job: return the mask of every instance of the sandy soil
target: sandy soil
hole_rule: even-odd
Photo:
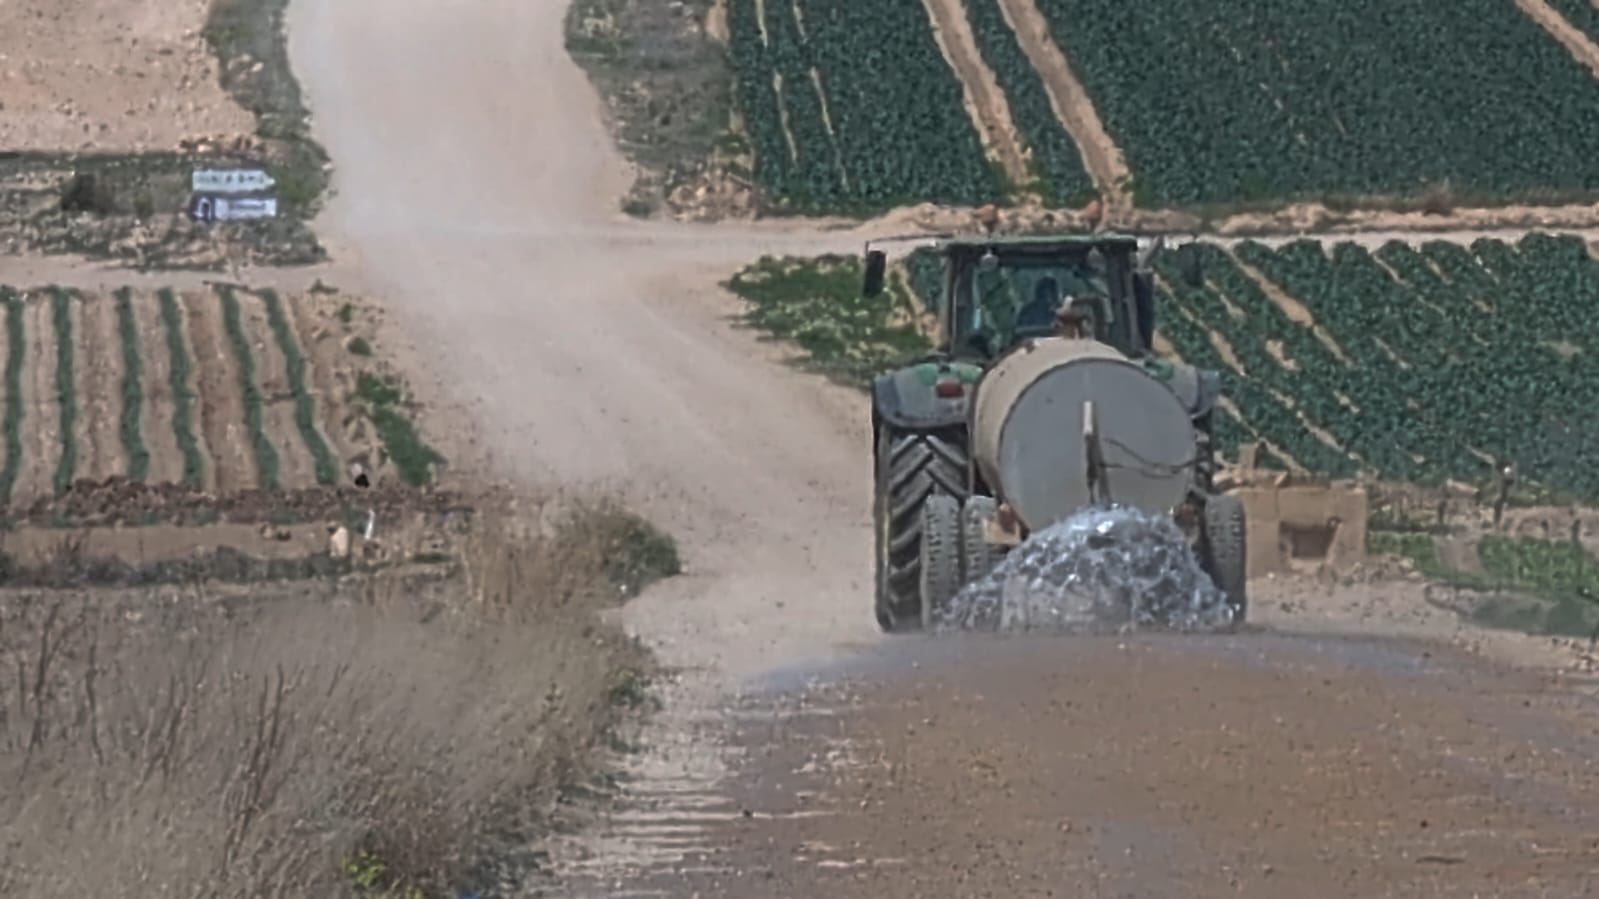
[[[0,147],[10,150],[174,150],[179,141],[192,136],[252,134],[254,119],[229,99],[220,87],[216,62],[200,34],[209,4],[204,0],[11,0],[0,5]]]
[[[57,343],[49,295],[43,291],[28,295],[25,322],[26,355],[22,378],[24,398],[23,425],[24,429],[22,462],[12,494],[13,502],[27,502],[54,493],[54,477],[61,453],[59,436],[60,410],[56,382],[57,362]]]
[[[257,295],[239,294],[241,319],[250,343],[256,370],[256,379],[262,393],[264,418],[268,436],[278,455],[280,484],[286,487],[313,486],[316,482],[315,462],[295,420],[295,400],[289,384],[285,356],[271,328],[264,303]]]
[[[171,387],[171,357],[168,351],[166,328],[161,319],[158,299],[154,294],[137,292],[133,295],[131,304],[140,337],[139,348],[141,367],[141,429],[143,441],[150,455],[149,481],[157,483],[181,483],[184,471],[183,460],[172,422],[173,398]]]
[[[181,296],[188,344],[194,361],[194,379],[196,383],[195,427],[203,432],[209,466],[215,473],[215,490],[222,494],[257,486],[258,473],[245,420],[238,365],[226,333],[219,298],[212,293],[186,293]]]
[[[1574,26],[1544,0],[1516,0],[1518,7],[1565,47],[1577,61],[1588,67],[1599,77],[1599,47],[1583,32]]]
[[[1000,7],[1026,54],[1042,77],[1057,115],[1078,146],[1085,166],[1108,206],[1107,213],[1119,215],[1131,207],[1131,200],[1122,187],[1130,173],[1122,153],[1108,134],[1083,86],[1072,70],[1067,58],[1051,36],[1048,24],[1032,0],[1001,0]]]
[[[995,76],[982,58],[961,3],[956,0],[923,0],[932,22],[934,36],[948,62],[960,80],[969,114],[983,137],[990,156],[998,160],[1013,184],[1025,184],[1030,180],[1021,142],[1010,114],[1006,97]]]
[[[86,297],[73,305],[75,314],[74,327],[77,344],[74,362],[78,407],[77,434],[78,460],[76,477],[99,480],[127,473],[127,456],[121,437],[123,357],[117,319],[116,297],[106,295]]]
[[[372,441],[356,441],[345,423],[350,417],[349,410],[342,408],[347,389],[340,388],[338,372],[349,369],[352,357],[344,347],[337,330],[340,324],[336,316],[338,306],[344,300],[319,298],[313,295],[283,296],[283,308],[306,359],[308,390],[312,391],[320,431],[339,461],[346,461],[358,453],[371,455]]]

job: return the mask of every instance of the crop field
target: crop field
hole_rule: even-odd
[[[131,291],[95,295],[54,288],[23,290],[0,288],[5,339],[0,342],[4,376],[0,384],[5,446],[0,471],[0,499],[14,510],[34,507],[88,483],[127,482],[178,487],[188,492],[224,497],[250,491],[279,492],[347,483],[346,462],[361,456],[380,475],[391,468],[413,485],[428,481],[435,458],[415,434],[396,384],[382,375],[359,369],[370,344],[340,341],[339,334],[354,309],[320,296],[290,297],[219,286],[213,292]]]
[[[976,50],[1003,92],[1017,140],[1026,150],[1031,187],[1048,202],[1077,202],[1095,186],[1084,169],[1083,140],[1061,121],[1062,101],[1021,44],[1018,14],[1041,21],[1085,90],[1100,124],[1132,172],[1126,187],[1142,208],[1181,208],[1310,200],[1349,203],[1424,196],[1439,190],[1460,201],[1492,203],[1589,197],[1599,189],[1599,87],[1593,70],[1511,0],[1392,0],[1379,5],[1207,0],[1174,5],[1114,0],[961,0]],[[914,202],[975,203],[1003,192],[953,65],[942,54],[926,0],[847,3],[840,0],[729,0],[728,20],[737,99],[754,149],[756,182],[797,210],[857,211]],[[1555,0],[1555,11],[1599,45],[1599,14],[1588,0]]]
[[[1223,445],[1262,438],[1290,463],[1329,477],[1367,473],[1389,480],[1434,485],[1448,479],[1482,483],[1497,459],[1516,462],[1522,480],[1589,498],[1599,497],[1599,480],[1590,461],[1599,455],[1599,421],[1592,414],[1599,377],[1599,327],[1587,311],[1599,302],[1599,271],[1582,240],[1535,234],[1513,243],[1482,239],[1468,246],[1439,241],[1414,246],[1392,241],[1373,253],[1353,243],[1294,242],[1275,250],[1247,241],[1229,252],[1207,244],[1207,287],[1195,291],[1165,270],[1160,330],[1179,357],[1221,371],[1237,414],[1225,414]]]

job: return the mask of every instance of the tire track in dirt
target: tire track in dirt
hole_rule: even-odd
[[[24,451],[13,495],[14,503],[25,504],[52,494],[54,473],[61,454],[59,435],[59,403],[56,384],[57,342],[53,323],[50,294],[44,290],[27,294],[25,320],[26,346],[23,371],[24,417]]]
[[[934,38],[961,84],[970,116],[986,140],[988,151],[1000,164],[1013,184],[1024,185],[1030,180],[1027,164],[1005,95],[994,74],[981,57],[969,22],[959,0],[923,0],[932,22]]]
[[[145,446],[150,455],[149,483],[182,483],[184,471],[184,462],[174,429],[173,419],[176,403],[171,386],[172,362],[166,327],[161,318],[158,298],[152,294],[133,294],[130,304],[135,321],[141,370],[140,387],[142,398],[139,422]]]
[[[1098,115],[1086,90],[1073,71],[1064,52],[1053,39],[1048,23],[1033,0],[998,0],[1001,10],[1017,37],[1024,52],[1042,78],[1057,116],[1077,144],[1085,166],[1104,198],[1109,211],[1124,211],[1132,209],[1132,200],[1123,187],[1131,174],[1122,152],[1110,137]]]
[[[295,417],[295,400],[288,378],[286,358],[272,330],[262,297],[252,293],[238,293],[238,300],[243,324],[255,365],[255,379],[262,398],[263,427],[277,454],[280,486],[287,488],[316,486],[315,462],[298,428]]]
[[[193,354],[193,376],[198,400],[196,407],[214,476],[214,491],[224,495],[257,486],[259,476],[249,443],[242,398],[239,391],[239,366],[229,346],[223,323],[219,299],[214,294],[184,293],[182,299],[188,342]]]
[[[1599,47],[1583,32],[1575,27],[1557,11],[1542,0],[1515,0],[1518,7],[1556,40],[1579,62],[1586,66],[1595,76],[1599,78]]]
[[[72,305],[76,319],[77,349],[74,368],[78,413],[75,430],[78,448],[78,457],[74,479],[90,478],[98,480],[125,474],[129,468],[121,437],[123,355],[117,320],[116,297],[108,295],[90,295],[75,300]]]

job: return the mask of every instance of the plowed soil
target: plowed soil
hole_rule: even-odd
[[[134,294],[131,304],[138,330],[141,367],[141,434],[151,458],[148,480],[152,483],[182,483],[185,466],[173,426],[174,397],[170,385],[172,366],[166,327],[161,318],[159,302],[155,294]],[[210,478],[209,465],[204,476]]]
[[[102,479],[127,473],[127,456],[121,437],[123,354],[118,328],[116,298],[111,295],[86,297],[74,302],[76,342],[74,361],[78,415],[76,427],[78,454],[75,478]]]
[[[195,416],[197,425],[202,423],[208,458],[215,473],[215,489],[222,494],[257,487],[258,471],[245,422],[239,368],[227,336],[219,299],[214,293],[186,293],[182,295],[188,341],[193,355],[197,393]]]
[[[50,297],[45,291],[28,294],[25,322],[26,353],[23,375],[24,411],[22,424],[24,431],[22,462],[12,496],[13,502],[27,502],[53,494],[55,472],[61,456],[60,431],[60,409],[56,380],[58,351]]]
[[[299,484],[315,484],[315,464],[309,449],[296,424],[294,398],[289,384],[285,357],[270,326],[264,303],[256,295],[240,294],[241,319],[250,343],[256,371],[256,377],[264,404],[264,421],[268,437],[278,454],[280,483]]]

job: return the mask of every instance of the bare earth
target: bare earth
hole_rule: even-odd
[[[107,151],[172,150],[186,137],[254,133],[253,117],[227,97],[220,86],[216,63],[201,34],[208,6],[207,0],[8,0],[0,5],[0,149],[41,151],[93,149]]]
[[[627,221],[615,209],[630,180],[602,126],[599,99],[562,49],[563,2],[418,4],[294,2],[290,7],[291,57],[307,91],[318,135],[338,162],[337,192],[317,227],[338,260],[332,268],[241,277],[298,291],[314,276],[389,302],[381,348],[441,412],[427,429],[454,464],[538,484],[613,486],[680,538],[688,572],[629,604],[623,618],[677,675],[611,819],[554,848],[558,895],[702,895],[1437,896],[1582,894],[1598,833],[1593,729],[1572,714],[1580,692],[1552,673],[1569,655],[1532,639],[1474,633],[1419,600],[1416,585],[1262,583],[1257,604],[1271,633],[1185,640],[1147,637],[1004,642],[884,640],[871,622],[869,409],[863,396],[776,365],[784,352],[728,324],[735,310],[716,282],[762,253],[857,252],[862,235],[894,223],[828,231],[792,221],[693,226]],[[225,456],[222,484],[254,482],[246,434],[208,429],[210,452]],[[18,273],[39,283],[142,284],[138,277],[29,261]],[[195,355],[215,355],[226,339],[216,309],[187,328]],[[1432,646],[1340,639],[1342,631],[1429,639]],[[158,283],[203,291],[202,279],[163,275]],[[201,386],[207,405],[237,393]]]

